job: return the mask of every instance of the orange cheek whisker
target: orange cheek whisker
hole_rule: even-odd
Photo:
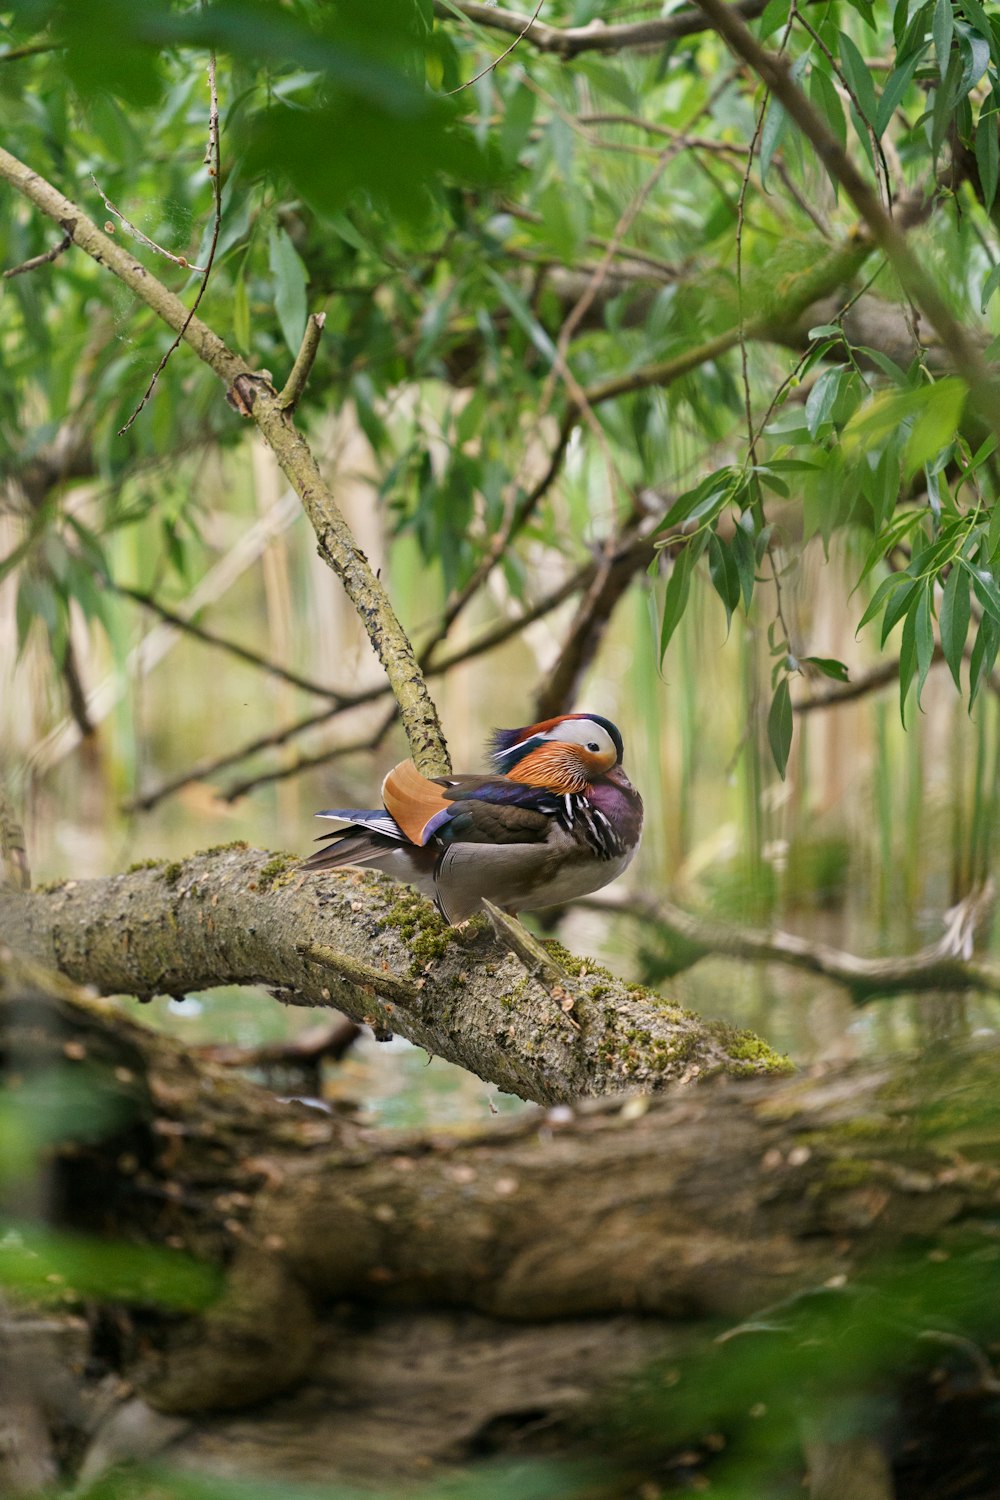
[[[511,779],[530,784],[548,787],[561,793],[570,793],[584,790],[588,783],[587,771],[581,763],[581,757],[564,745],[554,743],[541,746],[533,751],[509,772]]]

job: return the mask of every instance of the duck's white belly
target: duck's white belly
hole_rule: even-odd
[[[461,921],[478,910],[483,897],[507,910],[532,910],[567,902],[598,890],[618,877],[630,862],[634,849],[612,859],[581,857],[575,844],[569,858],[565,847],[542,844],[494,846],[454,844],[444,853],[434,881],[435,895],[450,921]]]

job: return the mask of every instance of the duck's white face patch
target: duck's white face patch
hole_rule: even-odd
[[[598,758],[602,765],[609,768],[617,762],[617,750],[611,737],[603,726],[590,719],[567,719],[539,737],[544,740],[577,745]]]

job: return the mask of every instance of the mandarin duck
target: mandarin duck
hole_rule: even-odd
[[[382,785],[383,808],[374,810],[326,810],[316,815],[346,822],[350,826],[321,836],[329,842],[302,864],[314,873],[352,865],[376,865],[430,897],[449,923],[462,922],[480,908],[484,897],[511,914],[561,903],[591,893],[615,879],[629,865],[639,843],[643,815],[642,800],[621,767],[624,743],[616,726],[599,715],[578,713],[559,716],[527,727],[494,732],[490,753],[494,770],[484,775],[423,776],[409,759],[390,770]]]

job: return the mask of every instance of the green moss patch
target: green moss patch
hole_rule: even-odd
[[[277,854],[267,861],[258,874],[256,883],[259,890],[266,890],[285,883],[282,877],[290,878],[298,867],[299,861],[297,856],[289,854]]]

